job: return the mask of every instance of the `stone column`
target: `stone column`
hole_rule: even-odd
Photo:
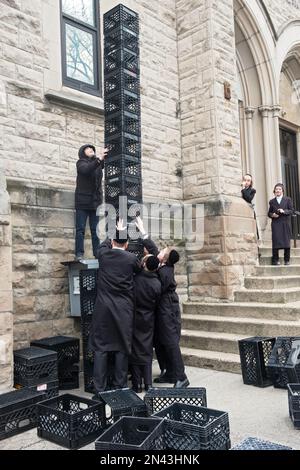
[[[0,273],[0,367],[1,371],[0,376],[0,392],[12,386],[13,362],[13,335],[12,292],[12,251],[11,228],[11,217],[9,196],[6,189],[6,181],[3,169],[0,167],[0,264],[1,268]]]
[[[242,169],[240,148],[236,59],[233,4],[233,0],[225,0],[219,3],[212,0],[176,0],[181,117],[183,182],[185,203],[196,203],[204,205],[204,223],[203,244],[191,239],[186,244],[186,249],[189,278],[189,299],[194,300],[232,299],[234,290],[243,283],[245,265],[257,263],[257,250],[255,228],[252,209],[240,196]]]
[[[247,160],[248,166],[247,170],[253,177],[255,180],[255,167],[254,150],[253,129],[253,117],[255,112],[255,108],[251,107],[246,107],[245,110],[246,119],[247,127],[247,132],[248,152],[248,156]]]
[[[270,129],[270,118],[272,110],[271,106],[262,106],[258,109],[261,112],[263,125],[263,133],[264,155],[265,172],[266,186],[266,190],[267,200],[269,201],[272,195],[273,188],[275,183],[275,173],[274,168],[271,161],[271,152]]]
[[[280,141],[279,124],[279,120],[281,109],[282,108],[279,105],[273,106],[273,131],[275,147],[275,154],[273,159],[271,160],[276,162],[276,180],[275,184],[278,182],[282,182],[282,173],[281,156]]]

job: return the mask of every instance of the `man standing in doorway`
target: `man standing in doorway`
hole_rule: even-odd
[[[107,149],[104,149],[100,157],[96,157],[96,150],[94,145],[86,144],[81,147],[78,152],[79,158],[77,162],[77,178],[75,196],[76,222],[75,258],[79,262],[84,256],[84,246],[85,230],[87,219],[89,219],[93,250],[93,255],[96,257],[99,241],[96,230],[99,219],[96,213],[97,207],[102,204],[103,199],[102,190],[102,180],[103,176],[104,160],[107,154]]]

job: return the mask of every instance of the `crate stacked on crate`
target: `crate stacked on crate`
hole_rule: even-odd
[[[281,451],[282,450],[293,450],[292,448],[279,444],[267,441],[254,437],[248,437],[242,441],[238,444],[234,446],[231,450],[238,450],[247,451],[251,450],[258,451],[270,450],[272,451],[277,450]]]
[[[74,389],[79,387],[79,340],[78,338],[63,336],[57,336],[53,337],[49,337],[36,340],[31,342],[31,346],[34,346],[58,352],[57,353],[58,371],[59,389],[66,390]]]
[[[168,388],[160,387],[162,388],[152,388],[145,394],[144,399],[147,409],[149,417],[150,416],[158,412],[175,403],[183,403],[196,406],[205,407],[207,406],[206,389],[202,388],[191,387],[182,389]]]
[[[120,417],[124,416],[128,416],[147,417],[147,409],[145,404],[143,400],[132,390],[128,388],[121,389],[115,390],[98,393],[98,398],[105,407],[106,413],[107,424],[109,425],[115,423]]]
[[[95,440],[106,429],[105,409],[102,403],[74,395],[66,394],[43,402],[38,405],[38,436],[70,449],[77,449]]]
[[[126,213],[132,204],[142,204],[141,151],[140,71],[139,60],[139,19],[137,13],[122,5],[118,5],[104,15],[104,97],[105,119],[105,144],[109,151],[105,164],[105,201],[114,207],[118,216],[122,211],[121,206]],[[129,245],[129,250],[141,256],[143,246],[135,240]],[[129,216],[129,224],[135,233],[135,226]]]
[[[267,366],[274,345],[276,340],[274,337],[251,337],[243,339],[238,342],[239,348],[243,381],[246,384],[261,387],[266,387],[273,384],[268,372]]]
[[[89,343],[89,337],[91,328],[93,311],[97,293],[97,282],[98,270],[92,269],[88,270],[80,270],[80,295],[81,317],[82,346],[83,356],[84,384],[85,391],[89,393],[94,393],[93,375],[94,355]]]
[[[153,418],[131,417],[122,417],[98,438],[95,443],[95,450],[102,450],[164,450],[165,448],[163,432],[163,420]]]
[[[98,270],[94,269],[88,270],[80,270],[80,294],[81,316],[82,349],[83,353],[84,386],[86,392],[91,393],[95,393],[93,379],[94,357],[94,353],[91,347],[89,340],[92,322],[92,317],[97,294],[97,286]],[[111,385],[111,373],[113,365],[113,359],[112,354],[109,354],[108,359],[108,384],[107,382],[108,389]]]
[[[7,438],[20,433],[24,432],[37,426],[37,404],[46,399],[46,392],[39,392],[33,389],[27,388],[22,389],[13,391],[0,395],[0,440]]]
[[[192,450],[226,450],[230,449],[230,433],[228,413],[204,407],[175,402],[171,405],[154,414],[153,417],[165,418],[164,427],[164,436],[165,448],[169,450],[179,450],[183,451]]]
[[[288,393],[289,414],[292,421],[296,429],[300,429],[300,383],[291,384],[293,383],[287,385]]]
[[[300,383],[300,337],[278,337],[276,341],[269,359],[268,366],[268,372],[275,388],[287,388],[288,383]]]
[[[32,346],[32,347],[22,349],[14,351],[14,387],[18,389],[25,387],[29,387],[37,390],[38,391],[45,391],[48,399],[58,394],[58,379],[57,356],[57,352]]]

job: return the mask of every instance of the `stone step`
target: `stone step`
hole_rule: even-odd
[[[181,350],[183,357],[185,365],[194,367],[211,369],[219,371],[223,371],[235,373],[241,373],[240,358],[238,354],[225,353],[213,351],[209,351],[189,348],[182,347]]]
[[[245,278],[245,288],[250,289],[279,289],[295,287],[300,287],[300,276],[289,276],[259,277],[252,276]]]
[[[296,302],[287,304],[253,303],[224,302],[224,303],[219,302],[211,303],[187,302],[183,304],[183,310],[184,314],[197,315],[212,315],[221,317],[225,316],[229,317],[256,318],[262,319],[263,318],[277,320],[300,320],[300,302]]]
[[[265,277],[274,276],[294,276],[299,275],[300,277],[300,263],[299,265],[295,265],[285,266],[284,265],[278,266],[265,265],[257,266],[255,268],[255,275],[260,276],[267,276]]]
[[[261,256],[259,260],[260,265],[271,265],[272,259],[271,261],[271,256]],[[300,265],[300,256],[292,256],[290,262],[291,265]],[[282,264],[284,267],[284,263],[283,254],[280,257],[281,266]]]
[[[279,304],[292,302],[300,300],[300,287],[298,288],[291,288],[271,290],[264,289],[248,290],[247,289],[235,291],[234,296],[234,300],[238,302],[252,302],[275,303]]]
[[[243,336],[231,334],[232,333],[219,333],[203,331],[197,331],[187,330],[183,329],[181,333],[181,345],[184,347],[203,350],[217,351],[222,352],[228,353],[239,354],[238,341],[243,338]]]
[[[259,249],[259,253],[264,257],[272,257],[272,248],[270,247],[262,247],[260,248]],[[300,248],[293,248],[292,246],[291,251],[291,256],[300,256]],[[281,254],[283,258],[283,250],[280,250],[279,253],[281,257]]]
[[[190,315],[184,314],[182,317],[182,328],[190,330],[228,333],[242,335],[246,338],[252,336],[300,336],[300,321],[286,321],[243,318],[211,316],[207,315]]]

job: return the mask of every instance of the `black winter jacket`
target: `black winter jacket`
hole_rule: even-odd
[[[96,210],[98,206],[102,204],[103,200],[102,189],[102,184],[104,161],[100,161],[95,157],[89,157],[85,156],[84,151],[87,147],[95,148],[91,145],[84,145],[79,150],[79,159],[77,162],[77,177],[75,195],[75,209],[84,210]]]

